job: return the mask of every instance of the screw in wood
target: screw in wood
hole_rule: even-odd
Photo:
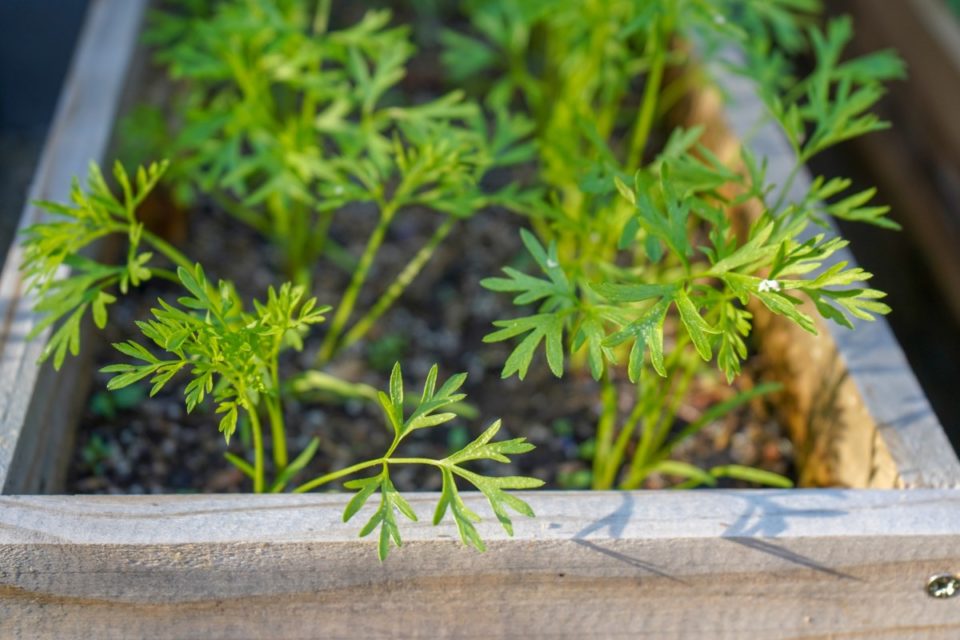
[[[951,574],[937,574],[928,579],[927,586],[927,594],[934,598],[943,599],[950,598],[960,594],[960,578]]]

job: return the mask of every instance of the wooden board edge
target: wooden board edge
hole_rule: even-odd
[[[42,219],[44,213],[31,203],[37,199],[66,200],[69,196],[72,178],[85,176],[89,162],[102,160],[110,140],[129,65],[148,0],[94,0],[90,4],[72,61],[18,227],[18,232]],[[57,384],[40,389],[36,383],[52,380],[36,363],[45,342],[46,332],[30,342],[25,339],[40,319],[32,310],[33,302],[19,269],[23,256],[23,249],[15,241],[7,256],[0,280],[0,493],[41,489],[42,479],[16,478],[11,472],[15,459],[31,461],[43,456],[35,448],[55,442],[66,433],[64,422],[72,407],[56,407],[64,390]],[[80,363],[70,362],[67,366],[78,367]]]
[[[421,522],[404,524],[405,545],[381,564],[375,557],[375,541],[355,538],[371,507],[360,513],[358,523],[343,524],[339,518],[348,495],[106,497],[0,496],[0,636],[175,638],[457,636],[475,637],[812,638],[955,637],[960,629],[960,611],[956,602],[933,599],[926,592],[928,577],[960,567],[960,492],[943,490],[885,491],[801,490],[689,492],[534,492],[522,494],[539,515],[536,519],[518,518],[512,539],[500,530],[478,494],[466,494],[467,505],[487,518],[479,527],[489,546],[485,554],[462,548],[449,521],[437,529],[428,524],[437,494],[410,495]]]
[[[960,487],[960,463],[887,323],[882,317],[873,322],[856,322],[854,331],[818,320],[818,335],[814,336],[758,305],[754,305],[755,326],[761,352],[770,364],[776,378],[786,386],[782,396],[785,419],[798,450],[801,485],[886,488]],[[691,119],[709,124],[705,141],[725,159],[735,159],[743,139],[756,154],[768,158],[768,178],[781,185],[794,167],[793,152],[773,121],[758,128],[755,123],[765,121],[765,112],[749,80],[735,74],[716,63],[709,70],[724,88],[724,98],[716,91],[705,91],[694,98]],[[801,170],[787,198],[801,198],[809,188],[811,175]],[[827,266],[840,261],[857,264],[848,249],[834,255]]]

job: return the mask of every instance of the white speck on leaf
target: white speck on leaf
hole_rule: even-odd
[[[552,259],[548,259],[546,263],[547,267],[550,268],[554,268],[558,266],[558,262]]]
[[[781,292],[781,287],[780,283],[776,280],[772,279],[764,279],[759,283],[758,287],[758,291],[762,293],[765,292]]]

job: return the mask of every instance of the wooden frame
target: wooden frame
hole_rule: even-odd
[[[806,342],[768,317],[757,319],[765,349],[789,382],[785,402],[809,483],[912,490],[844,490],[649,492],[533,492],[526,495],[539,517],[517,521],[513,539],[488,520],[480,528],[491,549],[485,555],[461,548],[453,525],[429,526],[429,511],[437,496],[423,493],[409,497],[422,521],[407,528],[405,546],[379,565],[371,541],[356,539],[357,525],[339,522],[347,496],[332,494],[311,495],[115,497],[18,495],[56,488],[57,462],[68,440],[71,388],[85,377],[79,367],[58,378],[34,365],[41,343],[22,339],[35,321],[17,269],[21,252],[12,249],[0,281],[0,489],[0,589],[0,637],[293,637],[425,635],[617,637],[955,637],[960,628],[960,607],[925,594],[930,574],[960,571],[960,491],[960,465],[884,321],[851,332],[827,330]],[[94,0],[30,199],[65,197],[72,176],[84,173],[89,159],[101,159],[107,147],[146,0]],[[733,101],[726,129],[715,96],[706,93],[692,108],[699,119],[713,123],[710,133],[717,149],[734,152],[732,133],[743,134],[758,112],[747,82],[729,76],[723,83]],[[784,143],[774,131],[762,131],[746,142],[771,158],[771,176],[790,169],[781,162]],[[40,212],[28,205],[22,224],[36,220]],[[466,499],[485,513],[478,495]]]
[[[9,249],[0,279],[0,464],[0,493],[26,493],[48,491],[61,484],[60,472],[73,439],[69,422],[86,390],[85,359],[74,360],[56,376],[50,367],[35,366],[46,338],[30,341],[24,340],[39,318],[32,312],[33,300],[25,294],[23,277],[19,269],[24,254],[15,240]],[[67,201],[74,176],[86,176],[88,164],[106,156],[148,0],[92,0],[31,187],[18,230],[42,220],[43,212],[31,203],[39,199]]]
[[[484,555],[462,548],[451,525],[436,529],[429,524],[434,495],[410,496],[421,522],[407,527],[405,546],[380,565],[369,541],[356,539],[356,527],[339,522],[346,496],[322,495],[112,497],[0,496],[0,633],[1,637],[176,638],[476,637],[721,638],[955,638],[960,632],[960,602],[931,599],[924,590],[930,575],[960,568],[960,494],[953,491],[770,490],[764,491],[628,492],[532,492],[526,495],[539,517],[518,520],[514,539],[489,520],[479,527],[490,548]],[[482,511],[475,494],[468,504]]]
[[[893,47],[904,59],[909,72],[905,82],[895,87],[888,98],[890,111],[896,115],[898,127],[856,140],[856,146],[875,174],[883,181],[896,204],[910,214],[901,216],[905,230],[923,250],[923,256],[955,321],[960,322],[960,216],[943,197],[952,190],[954,203],[960,186],[960,120],[957,116],[957,106],[960,102],[960,16],[953,16],[944,0],[897,0],[879,11],[872,0],[846,0],[840,7],[853,13],[856,23],[864,26],[857,32],[857,43],[862,51]],[[899,153],[886,153],[884,148],[899,148]]]

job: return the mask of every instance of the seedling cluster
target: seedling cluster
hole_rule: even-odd
[[[430,100],[411,102],[400,85],[416,51],[407,28],[392,26],[390,12],[369,10],[356,24],[333,28],[330,0],[179,0],[153,16],[148,38],[178,89],[173,116],[138,111],[145,151],[157,159],[130,173],[117,162],[110,183],[95,164],[66,204],[43,202],[52,218],[25,231],[25,269],[43,319],[34,334],[53,329],[42,357],[58,368],[80,348],[80,324],[87,315],[102,329],[116,300],[152,277],[172,281],[183,291],[175,300],[158,300],[150,318],[137,322],[143,338],[114,345],[126,361],[106,367],[113,390],[147,380],[153,393],[186,376],[186,410],[212,401],[227,441],[243,418],[253,433],[250,456],[226,455],[252,482],[254,491],[310,490],[367,471],[343,485],[357,492],[343,515],[349,521],[375,492],[381,501],[360,535],[379,530],[381,559],[401,540],[397,513],[417,519],[389,475],[396,465],[426,465],[439,471],[443,486],[434,521],[451,512],[464,542],[483,550],[474,514],[460,498],[457,479],[482,491],[505,530],[513,531],[508,509],[532,517],[529,506],[506,490],[539,487],[533,478],[482,476],[463,465],[476,460],[503,462],[532,448],[523,437],[495,442],[499,421],[458,451],[442,459],[400,457],[397,449],[411,433],[453,420],[465,374],[440,382],[434,365],[417,400],[406,397],[399,363],[393,368],[387,393],[364,389],[361,395],[377,399],[394,440],[383,455],[299,484],[293,483],[319,449],[317,438],[295,456],[288,452],[283,403],[298,387],[282,379],[281,353],[315,348],[315,367],[299,379],[335,392],[358,385],[332,376],[326,368],[346,348],[364,338],[409,286],[460,222],[494,205],[515,211],[528,228],[519,231],[532,266],[483,280],[485,288],[511,294],[526,315],[498,320],[486,341],[515,343],[502,374],[524,378],[541,352],[554,375],[585,368],[599,382],[601,413],[596,430],[591,484],[596,488],[637,488],[653,472],[682,477],[684,486],[708,485],[725,476],[782,486],[790,482],[776,474],[734,465],[702,469],[670,459],[675,447],[721,415],[776,387],[762,384],[713,407],[677,433],[677,410],[692,382],[716,367],[732,382],[746,359],[755,303],[816,333],[813,313],[847,326],[888,311],[863,270],[827,260],[846,243],[826,231],[812,231],[832,217],[892,227],[885,208],[869,204],[873,190],[850,194],[848,179],[819,177],[802,198],[788,197],[796,173],[812,156],[842,141],[886,126],[868,111],[882,93],[881,83],[904,73],[897,56],[884,52],[840,62],[852,26],[844,18],[817,28],[815,0],[466,2],[460,8],[469,30],[442,33],[443,60],[454,90]],[[207,198],[278,248],[287,282],[268,290],[263,300],[245,301],[232,282],[209,280],[205,268],[144,226],[137,211],[162,181],[181,204]],[[670,128],[668,115],[697,87],[711,80],[701,55],[749,77],[796,153],[796,168],[784,185],[767,181],[765,160],[742,148],[736,158],[720,158],[702,142],[703,128]],[[414,208],[438,214],[433,234],[366,309],[357,303],[392,224]],[[377,220],[359,257],[330,236],[333,219],[358,203],[377,208]],[[320,258],[350,274],[342,296],[325,307],[311,295]],[[107,265],[89,257],[89,246],[111,234],[123,241],[125,260]],[[490,190],[489,172],[519,165],[535,178]],[[810,45],[816,64],[807,76],[797,77],[789,60]],[[635,395],[623,413],[616,381],[626,375]],[[748,206],[760,213],[738,233],[736,213]]]

